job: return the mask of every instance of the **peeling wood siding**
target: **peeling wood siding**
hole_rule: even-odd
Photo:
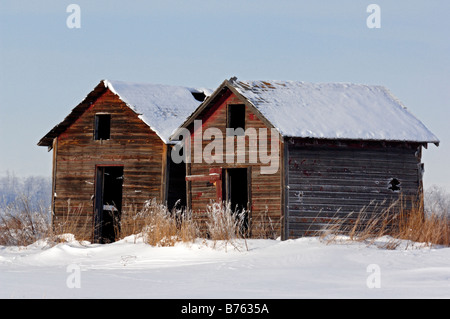
[[[81,229],[86,221],[93,226],[95,181],[96,165],[120,165],[124,167],[123,197],[123,210],[125,211],[127,205],[135,204],[138,209],[142,207],[145,200],[154,198],[158,200],[162,199],[163,166],[164,144],[156,134],[145,124],[140,120],[136,114],[112,93],[108,90],[97,99],[70,127],[57,138],[57,147],[54,147],[54,195],[53,204],[56,220],[67,219],[77,219]],[[111,114],[111,138],[107,140],[94,140],[94,114],[102,112]]]
[[[420,144],[388,143],[332,142],[320,144],[300,139],[291,139],[286,143],[288,147],[288,194],[287,238],[294,238],[307,235],[312,235],[321,230],[325,224],[330,222],[332,217],[343,218],[353,212],[358,212],[374,200],[373,204],[368,207],[368,211],[372,211],[377,203],[378,207],[373,213],[377,213],[402,195],[406,197],[411,196],[416,196],[421,193],[421,165],[420,152],[421,148]],[[400,182],[400,190],[395,192],[390,189],[390,181],[394,178]]]

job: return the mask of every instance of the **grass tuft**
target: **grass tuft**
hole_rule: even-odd
[[[352,218],[352,214],[328,224],[321,235],[322,239],[327,242],[336,242],[344,235],[353,241],[365,242],[371,244],[381,237],[390,238],[380,247],[388,249],[395,249],[404,241],[412,243],[422,243],[430,247],[440,245],[450,247],[450,221],[447,214],[440,214],[431,212],[424,213],[424,200],[412,201],[408,209],[404,198],[400,198],[384,209],[378,211],[374,210],[368,211],[368,207],[364,207],[361,211],[356,214],[357,218]]]

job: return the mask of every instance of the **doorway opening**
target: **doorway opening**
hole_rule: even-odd
[[[186,165],[184,162],[178,163],[173,162],[172,160],[168,160],[169,167],[168,169],[169,173],[168,192],[167,205],[169,210],[185,208],[186,206],[186,183],[185,179],[186,175]]]
[[[250,168],[230,168],[228,169],[224,169],[222,176],[223,176],[223,198],[225,201],[230,203],[230,208],[237,218],[243,218],[241,225],[241,234],[246,234],[249,227],[249,218],[248,213],[250,200],[249,199],[249,194],[250,180],[249,176]],[[242,214],[244,215],[237,215]]]
[[[109,243],[114,242],[120,231],[120,223],[122,204],[123,170],[123,166],[97,166],[96,173],[95,200],[94,237],[94,241],[98,243]]]

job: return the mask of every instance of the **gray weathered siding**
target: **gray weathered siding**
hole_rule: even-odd
[[[352,212],[358,212],[365,206],[369,206],[374,212],[380,212],[384,200],[384,207],[402,195],[417,195],[421,188],[421,167],[420,160],[421,146],[417,144],[395,143],[328,142],[299,139],[289,139],[286,144],[288,148],[287,160],[288,171],[286,177],[288,197],[286,201],[287,210],[286,229],[286,238],[291,238],[308,235],[312,235],[319,231],[334,217],[341,218]],[[391,190],[389,182],[395,178],[400,182],[400,190],[395,191]],[[375,205],[379,205],[377,209],[373,209]],[[357,214],[351,214],[356,218]]]

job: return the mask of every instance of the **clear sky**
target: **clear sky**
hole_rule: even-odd
[[[317,82],[348,82],[385,85],[442,141],[440,146],[429,145],[423,156],[425,167],[425,186],[436,184],[450,189],[450,124],[450,0],[345,1],[329,0],[308,1],[280,0],[275,1],[257,0],[124,1],[110,0],[83,1],[71,0],[0,0],[0,176],[8,171],[18,176],[51,175],[51,152],[35,143],[58,123],[103,79],[108,79],[215,88],[225,79],[234,76],[244,80],[291,80]],[[370,14],[366,9],[372,3],[379,4],[381,28],[368,28],[366,21]],[[68,28],[66,19],[73,13],[65,11],[71,3],[80,7],[80,28]]]

